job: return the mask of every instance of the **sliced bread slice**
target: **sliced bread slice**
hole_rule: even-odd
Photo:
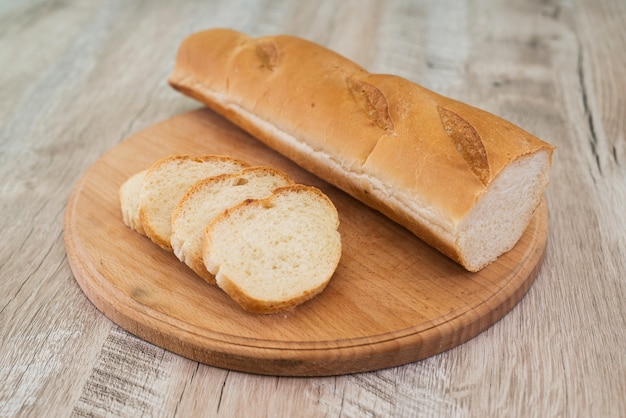
[[[143,185],[143,180],[147,171],[147,169],[134,174],[125,181],[120,187],[119,192],[119,196],[121,207],[123,221],[126,226],[142,235],[146,235],[141,223],[139,215],[140,202],[140,196]]]
[[[301,185],[293,185],[276,189],[269,198],[245,201],[227,210],[213,219],[206,229],[203,250],[204,261],[208,271],[215,275],[217,284],[221,288],[247,311],[266,314],[288,310],[314,297],[325,288],[337,267],[342,251],[338,214],[331,200],[317,188]]]
[[[170,240],[172,214],[177,204],[191,186],[201,179],[227,173],[236,173],[249,166],[246,162],[226,156],[207,155],[194,157],[186,155],[172,155],[157,161],[149,168],[144,178],[140,197],[141,201],[139,212],[140,221],[146,234],[154,243],[167,250],[172,251]]]
[[[215,284],[215,277],[207,271],[203,260],[202,251],[204,232],[206,227],[212,219],[228,208],[248,199],[256,199],[268,197],[278,187],[290,185],[294,182],[282,171],[269,167],[252,167],[247,168],[236,174],[225,174],[201,180],[191,187],[179,202],[172,215],[172,227],[171,244],[175,255],[201,277],[211,284]]]

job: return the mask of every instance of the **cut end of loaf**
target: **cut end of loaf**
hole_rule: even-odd
[[[521,157],[507,166],[491,183],[489,188],[458,227],[456,243],[459,249],[462,264],[470,271],[478,271],[515,246],[524,232],[535,210],[543,199],[543,192],[549,183],[548,174],[551,163],[551,153],[546,150]]]

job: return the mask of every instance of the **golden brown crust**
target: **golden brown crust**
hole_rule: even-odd
[[[298,297],[282,301],[275,301],[269,302],[252,298],[247,293],[237,286],[228,277],[224,277],[220,284],[222,290],[226,293],[245,310],[251,313],[262,314],[266,315],[288,311],[315,297],[323,291],[327,285],[328,281],[315,288],[304,292]]]

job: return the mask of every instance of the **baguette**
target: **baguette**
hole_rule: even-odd
[[[172,87],[210,107],[293,161],[402,225],[426,242],[470,271],[478,271],[512,248],[524,232],[548,185],[553,147],[522,129],[490,113],[442,96],[400,77],[370,73],[345,57],[309,41],[286,35],[255,38],[229,29],[214,29],[193,34],[181,43],[169,82]]]

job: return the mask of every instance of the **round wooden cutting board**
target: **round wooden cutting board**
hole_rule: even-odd
[[[118,325],[141,338],[168,350],[209,365],[235,370],[270,375],[317,376],[369,371],[413,362],[454,347],[470,339],[492,325],[514,307],[530,287],[539,269],[547,240],[548,216],[545,202],[537,211],[524,235],[515,248],[478,273],[470,273],[426,245],[406,230],[337,189],[298,167],[207,109],[203,108],[176,116],[142,131],[121,142],[92,165],[77,184],[69,200],[65,216],[65,243],[70,264],[79,286],[95,306]],[[257,315],[244,312],[219,289],[206,283],[175,258],[123,224],[118,197],[118,188],[130,175],[148,167],[156,160],[170,154],[218,154],[236,157],[255,165],[268,165],[282,169],[297,182],[318,187],[332,199],[340,214],[343,253],[338,269],[324,292],[312,300],[288,312],[270,315]]]

